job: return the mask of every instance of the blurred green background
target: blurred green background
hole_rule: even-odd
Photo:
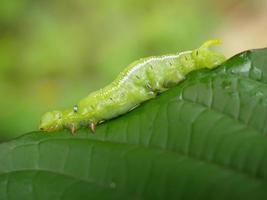
[[[65,0],[1,0],[0,5],[0,124],[0,140],[6,140],[30,131],[36,130],[40,117],[44,112],[55,109],[60,109],[71,106],[81,98],[85,96],[90,92],[111,82],[124,67],[133,61],[141,57],[171,53],[197,47],[205,40],[211,38],[221,38],[224,42],[221,49],[226,55],[230,56],[242,50],[267,46],[267,17],[266,13],[267,5],[264,1],[233,1],[205,0],[199,1],[187,0],[171,1],[155,0]]]

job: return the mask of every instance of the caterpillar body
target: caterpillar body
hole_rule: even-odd
[[[183,80],[188,73],[194,70],[205,68],[211,69],[217,66],[223,62],[225,58],[222,54],[208,50],[211,45],[220,44],[220,40],[209,40],[197,49],[191,51],[187,51],[175,54],[144,58],[136,61],[131,64],[123,71],[119,75],[112,83],[100,90],[93,92],[73,106],[73,108],[60,111],[54,111],[45,113],[42,117],[40,122],[39,129],[45,131],[52,131],[66,128],[71,130],[73,135],[79,127],[89,127],[95,133],[96,125],[127,112],[133,109],[143,102],[153,98],[158,94],[165,91]]]

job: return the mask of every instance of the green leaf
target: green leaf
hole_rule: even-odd
[[[80,130],[76,136],[72,136],[68,131],[55,132],[54,134],[45,134],[38,132],[31,133],[5,143],[0,144],[0,199],[111,199],[267,199],[267,193],[267,49],[262,49],[244,52],[230,59],[220,67],[212,71],[204,70],[191,73],[185,81],[154,99],[145,103],[131,112],[105,123],[98,127],[95,135],[91,134],[86,129]]]

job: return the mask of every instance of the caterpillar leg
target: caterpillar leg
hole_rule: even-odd
[[[94,134],[96,130],[96,124],[92,122],[93,123],[90,123],[89,127],[93,133]]]
[[[133,110],[139,106],[141,104],[137,104],[135,105],[131,108],[127,111],[129,112]]]
[[[75,135],[77,131],[77,129],[73,123],[71,126],[71,131],[72,135]]]

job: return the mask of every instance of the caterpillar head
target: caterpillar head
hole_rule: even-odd
[[[39,129],[45,131],[54,131],[59,129],[62,128],[63,124],[62,123],[62,112],[60,111],[51,111],[53,112],[48,112],[43,115],[40,121]]]

